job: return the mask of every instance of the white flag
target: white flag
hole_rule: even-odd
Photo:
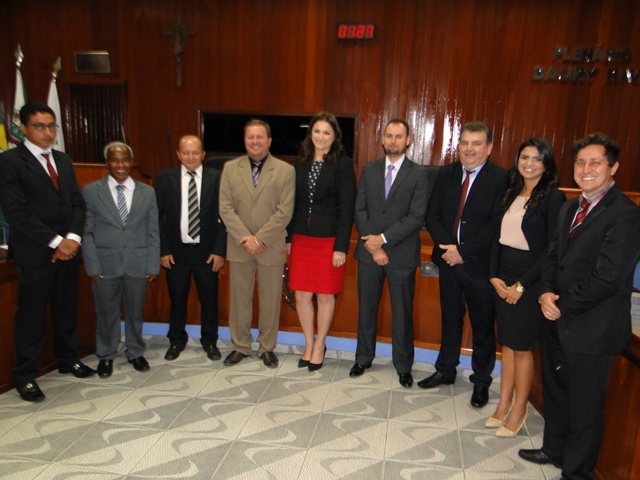
[[[16,68],[16,87],[14,100],[13,113],[9,134],[9,148],[13,148],[23,141],[25,137],[20,128],[20,123],[19,112],[26,102],[26,97],[20,70]]]
[[[51,81],[48,95],[47,104],[50,108],[54,111],[57,123],[60,125],[62,124],[62,118],[60,104],[57,90],[57,86],[55,76]],[[61,125],[58,129],[55,141],[51,147],[60,151],[65,152],[65,146],[62,128]]]

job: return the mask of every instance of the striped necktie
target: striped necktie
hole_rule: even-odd
[[[458,206],[457,214],[454,222],[452,231],[452,235],[456,240],[458,237],[458,230],[460,223],[462,214],[466,200],[469,187],[470,179],[470,175],[476,171],[464,169],[466,175],[462,184],[462,188]]]
[[[262,162],[253,162],[252,160],[252,175],[254,188],[257,187],[258,182],[260,175],[260,167]]]
[[[129,214],[124,193],[125,186],[119,183],[116,187],[117,191],[117,205],[118,211],[122,220],[123,224],[127,225],[126,224]]]
[[[195,178],[195,172],[189,171],[187,172],[190,176],[188,192],[188,235],[194,240],[198,239],[200,231],[200,215],[198,193]]]
[[[575,234],[576,230],[583,222],[588,213],[590,204],[591,202],[587,199],[583,197],[580,202],[578,210],[576,216],[572,225],[570,229],[569,236],[570,240]]]

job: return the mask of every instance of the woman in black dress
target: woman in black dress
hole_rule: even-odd
[[[495,411],[485,424],[489,428],[498,428],[496,435],[500,437],[515,437],[524,424],[528,413],[527,403],[534,372],[533,350],[539,342],[543,318],[537,300],[539,294],[537,286],[540,278],[542,261],[547,247],[554,235],[560,208],[565,199],[564,194],[557,189],[557,169],[551,145],[544,138],[534,137],[525,141],[518,150],[513,166],[508,175],[508,187],[499,204],[502,217],[501,226],[492,250],[490,280],[496,292],[497,341],[502,344],[502,367],[500,401]]]

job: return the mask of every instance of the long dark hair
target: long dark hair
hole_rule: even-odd
[[[324,155],[324,161],[329,162],[337,161],[337,159],[344,150],[342,143],[342,132],[335,116],[332,114],[325,112],[320,112],[313,117],[310,121],[306,136],[300,146],[300,156],[302,163],[313,161],[315,151],[315,147],[312,140],[312,133],[314,125],[319,121],[325,121],[332,127],[335,137],[328,153]]]
[[[524,188],[524,179],[518,170],[519,158],[523,150],[527,147],[533,147],[537,149],[545,169],[541,177],[531,193],[530,197],[525,204],[525,208],[534,207],[544,198],[548,195],[550,191],[558,185],[557,168],[552,147],[548,141],[541,137],[532,137],[525,141],[521,144],[515,157],[513,166],[509,171],[507,177],[508,184],[506,192],[501,199],[499,204],[501,212],[505,212]]]

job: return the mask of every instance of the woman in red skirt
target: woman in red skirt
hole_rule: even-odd
[[[352,159],[345,155],[341,141],[342,133],[334,115],[322,112],[311,119],[305,140],[301,143],[300,154],[296,161],[296,195],[294,212],[288,231],[290,242],[287,246],[290,257],[289,286],[295,291],[296,307],[306,343],[304,352],[298,364],[299,368],[308,367],[311,372],[322,367],[326,350],[325,340],[333,318],[336,294],[343,290],[346,256],[350,243],[356,187],[355,172]],[[312,300],[314,292],[317,297],[318,312],[317,316],[318,330],[316,336],[314,326],[314,308]]]

